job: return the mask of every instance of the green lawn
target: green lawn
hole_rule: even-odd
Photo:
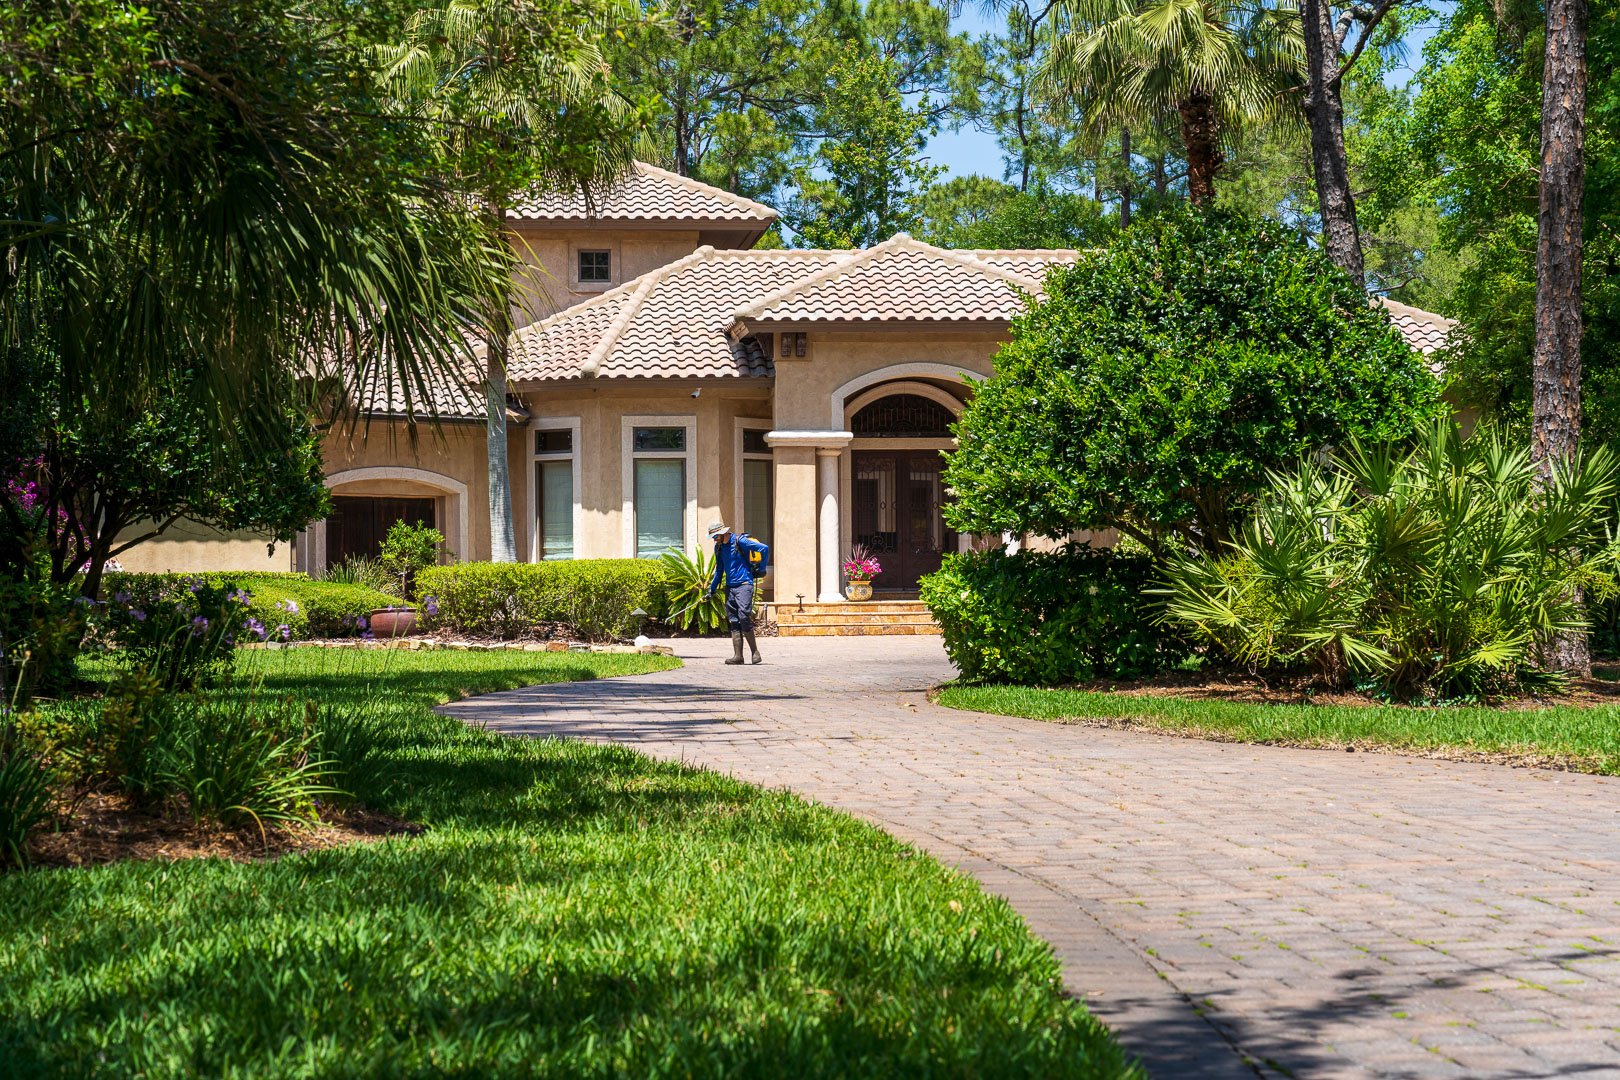
[[[367,802],[429,826],[424,836],[324,850],[251,865],[215,861],[125,863],[88,870],[37,870],[0,876],[0,1074],[11,1076],[752,1076],[1135,1076],[1098,1022],[1060,992],[1056,961],[1004,902],[866,824],[797,799],[608,747],[503,738],[432,714],[429,706],[461,694],[672,666],[657,656],[307,650],[258,653],[249,663],[270,687],[385,710],[395,737]]]
[[[1537,709],[1269,704],[1136,695],[1128,693],[1021,687],[949,685],[939,692],[939,702],[951,708],[1064,722],[1114,721],[1173,734],[1230,741],[1333,748],[1387,748],[1417,752],[1462,752],[1560,764],[1583,771],[1620,775],[1620,706],[1571,707],[1561,706]]]

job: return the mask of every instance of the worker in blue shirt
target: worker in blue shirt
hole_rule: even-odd
[[[704,599],[711,597],[725,582],[725,609],[734,648],[734,656],[724,662],[729,665],[744,664],[743,648],[745,639],[751,651],[751,662],[756,665],[763,662],[755,638],[752,615],[756,578],[765,574],[769,553],[768,546],[744,535],[736,535],[722,522],[715,522],[708,528],[708,535],[715,545],[715,564],[714,575]]]

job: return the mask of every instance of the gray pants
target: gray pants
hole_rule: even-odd
[[[730,629],[734,632],[749,632],[753,630],[752,609],[755,587],[755,582],[751,579],[735,584],[728,581],[726,585],[725,607],[726,615]]]

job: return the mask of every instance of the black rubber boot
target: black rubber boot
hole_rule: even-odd
[[[731,635],[732,641],[734,648],[734,656],[724,661],[725,665],[741,665],[744,663],[743,650],[743,634],[735,630]]]
[[[751,652],[751,663],[755,665],[761,664],[763,660],[756,643],[754,631],[750,630],[744,631],[743,636]]]

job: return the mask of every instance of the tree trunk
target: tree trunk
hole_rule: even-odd
[[[1220,123],[1211,94],[1194,90],[1178,104],[1183,142],[1187,153],[1189,196],[1193,205],[1201,209],[1213,208],[1215,196],[1214,181],[1225,159],[1220,144]]]
[[[505,288],[495,301],[487,329],[486,381],[486,449],[491,552],[491,562],[510,563],[517,560],[510,477],[506,419],[507,357],[512,321],[509,296]],[[497,209],[495,215],[498,237],[505,235],[500,230],[505,216]]]
[[[1120,199],[1120,224],[1122,228],[1130,226],[1131,220],[1132,178],[1131,159],[1131,134],[1129,128],[1121,128],[1121,163],[1122,171],[1118,192]]]
[[[1365,286],[1364,262],[1348,168],[1343,131],[1343,108],[1338,36],[1334,24],[1331,0],[1303,0],[1302,17],[1307,69],[1307,94],[1304,105],[1309,123],[1314,174],[1324,232],[1324,249],[1332,261],[1346,271],[1359,285]]]
[[[1582,205],[1584,193],[1584,114],[1586,94],[1585,36],[1588,12],[1586,0],[1548,0],[1541,136],[1541,156],[1533,380],[1532,456],[1549,476],[1555,461],[1572,459],[1577,451],[1581,425],[1582,249]],[[1590,647],[1585,634],[1558,636],[1548,647],[1547,662],[1560,670],[1584,676],[1590,672]]]

